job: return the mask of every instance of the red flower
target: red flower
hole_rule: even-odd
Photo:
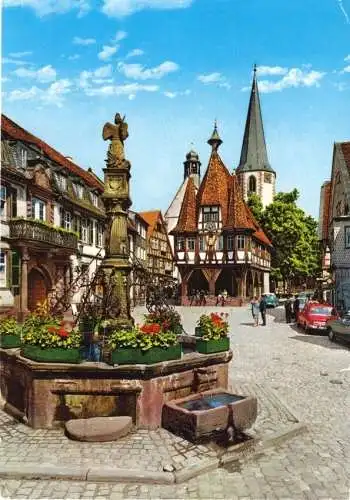
[[[69,334],[64,328],[60,328],[57,332],[58,335],[62,338],[66,338],[70,335]]]
[[[53,326],[49,326],[47,329],[49,333],[57,333],[58,329],[57,327]]]

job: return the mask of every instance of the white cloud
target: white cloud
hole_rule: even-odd
[[[184,8],[188,7],[192,4],[193,0],[103,0],[103,6],[102,11],[107,15],[111,17],[122,17],[130,15],[138,11],[146,9],[156,9],[160,10]]]
[[[90,8],[90,0],[4,0],[3,4],[5,8],[6,7],[25,7],[32,8],[39,17],[51,14],[62,14],[67,12],[71,10],[78,10],[78,16],[85,14]]]
[[[127,64],[122,62],[118,64],[118,70],[128,78],[133,79],[140,80],[155,79],[159,79],[170,73],[177,71],[179,68],[178,64],[171,61],[166,61],[155,67],[151,68],[146,68],[140,64]]]
[[[308,87],[313,87],[311,86],[320,87],[320,82],[326,73],[313,70],[308,71],[304,71],[299,68],[292,68],[279,80],[275,81],[267,80],[263,80],[259,81],[259,89],[261,93],[268,93],[281,91],[287,88]],[[250,87],[245,87],[241,90],[246,91],[250,90]]]
[[[136,49],[131,50],[126,56],[126,58],[134,57],[138,56],[142,56],[144,53],[145,52],[141,49],[136,48]]]
[[[26,57],[30,55],[32,55],[32,51],[25,51],[21,52],[14,52],[9,54],[10,57],[15,58],[19,58]]]
[[[350,62],[350,54],[348,55],[344,58],[344,61],[348,62],[349,60]]]
[[[343,72],[348,73],[350,73],[350,65],[346,66],[343,70]]]
[[[27,65],[31,64],[30,62],[17,59],[13,58],[3,57],[2,59],[2,63],[5,64],[11,64],[19,66]]]
[[[191,90],[187,89],[184,91],[171,92],[167,91],[163,92],[163,94],[167,97],[171,99],[173,99],[179,96],[185,95],[186,96],[191,94]]]
[[[56,70],[50,65],[48,65],[43,67],[38,70],[34,70],[25,68],[19,68],[13,71],[16,76],[22,78],[32,78],[37,80],[42,83],[47,83],[55,80],[57,75]]]
[[[57,81],[53,83],[46,89],[41,89],[36,86],[33,86],[29,89],[17,89],[9,92],[7,97],[9,101],[32,100],[38,101],[49,106],[50,104],[62,107],[64,100],[64,95],[70,92],[71,83],[68,79],[63,79]]]
[[[350,19],[348,14],[344,7],[343,0],[336,0],[338,1],[338,5],[341,11],[345,18],[347,24],[350,24]]]
[[[78,84],[79,87],[85,89],[91,87],[92,82],[101,84],[102,83],[108,83],[104,80],[112,75],[112,64],[107,64],[109,65],[102,66],[93,71],[85,71],[87,70],[81,72],[79,77]]]
[[[98,53],[98,58],[102,60],[106,60],[110,58],[112,55],[116,53],[119,47],[117,46],[110,46],[104,45],[102,51]]]
[[[228,83],[226,79],[221,73],[217,72],[213,72],[213,73],[206,74],[202,74],[197,77],[197,79],[201,82],[206,85],[211,84],[216,84],[220,87],[227,88],[225,89],[230,89],[231,85]]]
[[[119,85],[106,85],[101,87],[93,88],[89,88],[84,91],[89,96],[110,96],[114,95],[117,96],[121,96],[126,95],[131,100],[133,100],[138,92],[156,92],[160,89],[158,85],[148,85],[136,83],[129,83],[131,84]]]
[[[85,46],[92,45],[96,43],[96,40],[93,38],[81,38],[76,36],[76,37],[73,38],[73,44]]]
[[[260,76],[271,75],[284,75],[288,72],[288,68],[277,66],[257,66],[257,71]]]
[[[114,39],[115,42],[118,42],[124,39],[128,36],[127,32],[120,30],[121,31],[117,31],[117,32]]]

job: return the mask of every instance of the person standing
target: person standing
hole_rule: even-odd
[[[286,323],[291,323],[292,317],[292,305],[291,296],[289,295],[284,305],[285,309],[285,313]]]
[[[263,296],[260,298],[259,308],[262,319],[262,325],[265,326],[266,326],[266,302]]]
[[[260,310],[258,298],[257,296],[254,296],[251,302],[251,310],[254,322],[254,326],[258,326],[259,318],[259,314]]]
[[[293,309],[294,317],[296,322],[298,321],[298,317],[299,311],[300,301],[298,295],[295,295],[295,299],[293,305]]]

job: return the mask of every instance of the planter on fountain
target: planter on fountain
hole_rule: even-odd
[[[0,347],[3,348],[16,348],[21,346],[21,339],[20,337],[16,335],[12,335],[8,334],[9,335],[4,335],[0,336]]]
[[[140,348],[121,348],[114,350],[111,354],[111,364],[151,364],[176,359],[180,359],[182,353],[181,344],[177,344],[168,347],[168,348],[153,347],[146,351],[142,351]]]
[[[196,349],[199,353],[206,354],[225,351],[229,350],[230,346],[230,342],[228,337],[222,337],[222,338],[215,340],[202,340],[201,338],[197,338],[196,341]]]
[[[26,358],[39,362],[54,363],[74,363],[72,364],[80,363],[82,360],[81,353],[79,348],[66,349],[62,348],[42,348],[38,346],[32,345],[24,345],[21,351],[21,355]]]

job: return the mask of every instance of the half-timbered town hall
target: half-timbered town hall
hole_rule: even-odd
[[[201,163],[195,150],[189,152],[184,163],[184,180],[168,209],[165,216],[174,249],[175,260],[180,274],[182,303],[186,305],[188,296],[197,290],[203,290],[212,297],[226,290],[229,296],[241,300],[269,291],[270,260],[272,247],[271,243],[252,215],[245,201],[251,192],[258,194],[265,205],[271,202],[274,194],[275,173],[270,166],[268,161],[262,122],[256,75],[254,70],[254,75],[240,161],[236,172],[230,173],[220,157],[219,148],[222,143],[216,124],[212,135],[208,141],[211,148],[211,152],[207,169],[201,181],[200,174]]]

